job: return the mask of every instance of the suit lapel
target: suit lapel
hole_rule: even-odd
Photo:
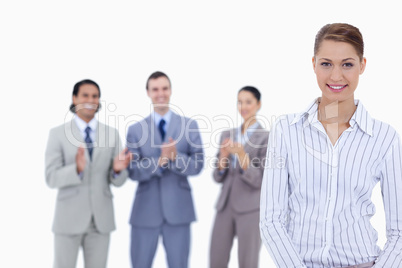
[[[84,140],[80,131],[75,121],[73,120],[72,119],[69,123],[68,127],[67,127],[66,131],[71,131],[72,136],[76,142],[77,141],[79,143],[77,147],[80,147],[78,146],[82,144],[80,143],[84,143]],[[69,136],[67,132],[66,133],[66,134],[69,140]]]
[[[256,149],[256,145],[258,146],[262,146],[258,142],[261,136],[262,135],[261,130],[264,130],[263,129],[259,123],[257,127],[255,130],[249,138],[247,142],[246,142],[244,146],[244,150],[247,152],[249,152]]]
[[[148,127],[148,132],[152,141],[153,144],[150,146],[155,145],[161,145],[162,143],[161,137],[160,133],[152,116],[151,115],[147,117],[146,120]]]
[[[171,118],[167,129],[166,132],[164,141],[162,141],[160,133],[158,128],[152,116],[148,116],[146,119],[148,125],[148,129],[151,136],[155,145],[162,145],[163,142],[168,142],[170,137],[175,138],[175,134],[178,129],[183,129],[185,128],[180,128],[180,124],[184,124],[184,120],[182,123],[182,117],[181,117],[173,112],[172,113]]]
[[[238,132],[237,128],[233,128],[229,130],[228,135],[229,135],[228,138],[229,138],[233,141],[237,141],[237,135],[236,137],[237,133],[237,130]]]
[[[98,122],[96,134],[96,139],[94,142],[94,146],[92,154],[92,162],[94,162],[97,158],[100,152],[100,146],[106,146],[105,142],[107,142],[106,139],[106,134],[105,125],[102,124]],[[87,149],[88,158],[89,160],[89,154]]]
[[[174,139],[175,135],[174,135],[177,130],[178,129],[184,129],[184,127],[180,128],[180,124],[184,123],[184,119],[182,123],[181,121],[182,117],[172,112],[171,119],[169,123],[168,129],[167,129],[165,137],[165,142],[168,142],[170,137]]]
[[[85,156],[88,162],[89,160],[90,162],[90,158],[88,150],[85,142],[81,132],[80,131],[75,121],[73,120],[71,120],[69,125],[66,130],[67,131],[71,130],[71,132],[70,133],[66,132],[67,138],[70,142],[72,137],[74,144],[77,148],[78,150],[78,147],[83,146],[85,150]],[[92,159],[94,159],[94,153],[96,148],[94,148],[93,152]],[[98,125],[97,129],[99,129],[99,122]]]

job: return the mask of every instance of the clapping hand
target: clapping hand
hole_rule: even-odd
[[[169,159],[170,161],[174,161],[176,158],[177,154],[176,141],[174,140],[170,137],[168,142],[162,144],[161,150],[161,154],[158,162],[159,166],[164,166],[168,163]]]
[[[248,155],[245,151],[243,146],[241,143],[235,142],[229,138],[226,138],[222,143],[221,145],[219,157],[219,170],[221,170],[228,167],[229,160],[228,158],[230,154],[235,155],[239,158],[240,165],[243,170],[247,169],[249,165],[249,159]]]
[[[84,171],[86,163],[85,154],[85,150],[83,146],[80,146],[77,151],[76,158],[77,174],[79,174]]]
[[[130,152],[129,154],[128,148],[123,149],[118,155],[115,156],[113,163],[113,169],[115,173],[119,173],[123,170],[127,168],[132,158],[132,154]]]

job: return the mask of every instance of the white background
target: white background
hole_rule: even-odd
[[[104,106],[99,115],[100,120],[118,128],[123,139],[135,115],[146,116],[150,111],[150,101],[146,95],[145,82],[150,73],[157,70],[165,71],[171,77],[173,93],[171,103],[181,108],[187,117],[203,116],[211,121],[210,125],[199,123],[204,129],[202,136],[204,142],[208,143],[216,130],[229,125],[213,119],[219,115],[231,116],[235,125],[241,124],[236,109],[236,92],[245,85],[253,85],[261,90],[263,104],[260,115],[268,119],[287,113],[299,112],[320,94],[312,68],[311,60],[315,34],[325,23],[348,22],[360,28],[366,44],[367,69],[361,78],[356,95],[374,117],[391,124],[402,134],[401,103],[402,19],[397,1],[185,1],[38,1],[2,1],[0,5],[0,62],[2,185],[0,189],[1,218],[0,223],[0,267],[51,267],[53,256],[53,236],[51,229],[56,192],[46,187],[44,175],[44,154],[49,129],[63,123],[67,117],[74,83],[85,78],[93,79],[100,84]],[[208,165],[200,175],[190,178],[198,219],[192,226],[192,238],[190,267],[200,268],[207,267],[210,235],[215,212],[213,208],[221,187],[211,179],[211,169]],[[109,256],[109,267],[129,267],[129,216],[136,186],[136,182],[128,181],[120,188],[113,188],[117,229],[112,235]],[[378,243],[382,247],[385,241],[384,216],[380,191],[377,186],[372,196],[378,211],[371,221],[380,234]],[[166,267],[163,247],[159,247],[154,263],[155,268]],[[265,249],[261,248],[260,267],[275,267]],[[204,150],[208,159],[217,152],[212,146]],[[236,251],[232,251],[230,267],[237,267]],[[81,255],[77,267],[83,267]]]

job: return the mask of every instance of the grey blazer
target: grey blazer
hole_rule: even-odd
[[[165,219],[170,224],[174,225],[190,223],[196,219],[191,190],[187,177],[191,175],[196,175],[202,170],[204,163],[204,156],[201,139],[196,121],[172,113],[171,119],[165,137],[165,141],[170,137],[177,141],[176,147],[178,154],[176,160],[170,162],[167,168],[162,168],[158,166],[158,161],[161,151],[160,147],[162,143],[160,134],[151,116],[129,127],[127,138],[127,145],[133,155],[133,160],[129,167],[129,177],[133,180],[138,181],[138,185],[131,213],[130,224],[136,227],[156,227],[161,225]]]
[[[57,188],[58,192],[53,227],[53,232],[61,234],[79,234],[85,232],[93,215],[98,232],[108,233],[115,229],[114,214],[112,199],[113,197],[109,185],[121,186],[125,181],[128,175],[126,170],[122,171],[117,177],[113,178],[113,158],[121,151],[121,144],[118,131],[101,123],[98,123],[95,147],[92,154],[92,163],[89,158],[88,150],[85,150],[86,164],[82,179],[77,173],[75,160],[78,147],[85,143],[81,134],[74,120],[73,120],[50,130],[45,157],[46,172],[45,172],[47,185],[51,188]]]
[[[232,159],[233,158],[229,157],[229,164],[228,168],[224,170],[223,175],[216,166],[213,172],[213,177],[216,182],[223,184],[216,208],[219,211],[223,210],[227,205],[229,197],[231,195],[231,205],[234,210],[239,213],[251,212],[254,211],[259,210],[260,202],[260,193],[264,168],[266,155],[269,132],[265,130],[258,124],[258,127],[250,137],[248,142],[244,146],[245,152],[249,154],[250,161],[250,165],[247,169],[243,171],[238,163],[233,168]],[[229,129],[231,130],[224,131],[221,136],[221,142],[228,137],[233,140],[236,134],[236,129]],[[219,158],[219,150],[217,156]]]

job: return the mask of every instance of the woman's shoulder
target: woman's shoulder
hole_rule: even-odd
[[[296,125],[299,123],[303,123],[302,116],[299,114],[295,113],[291,113],[289,114],[281,115],[274,120],[272,125],[271,130],[272,131],[275,129],[282,129],[280,130],[286,129],[292,126],[292,125]]]
[[[397,130],[390,124],[384,121],[372,118],[372,136],[373,138],[379,136],[385,136],[383,135],[390,137],[399,138],[399,134]]]

